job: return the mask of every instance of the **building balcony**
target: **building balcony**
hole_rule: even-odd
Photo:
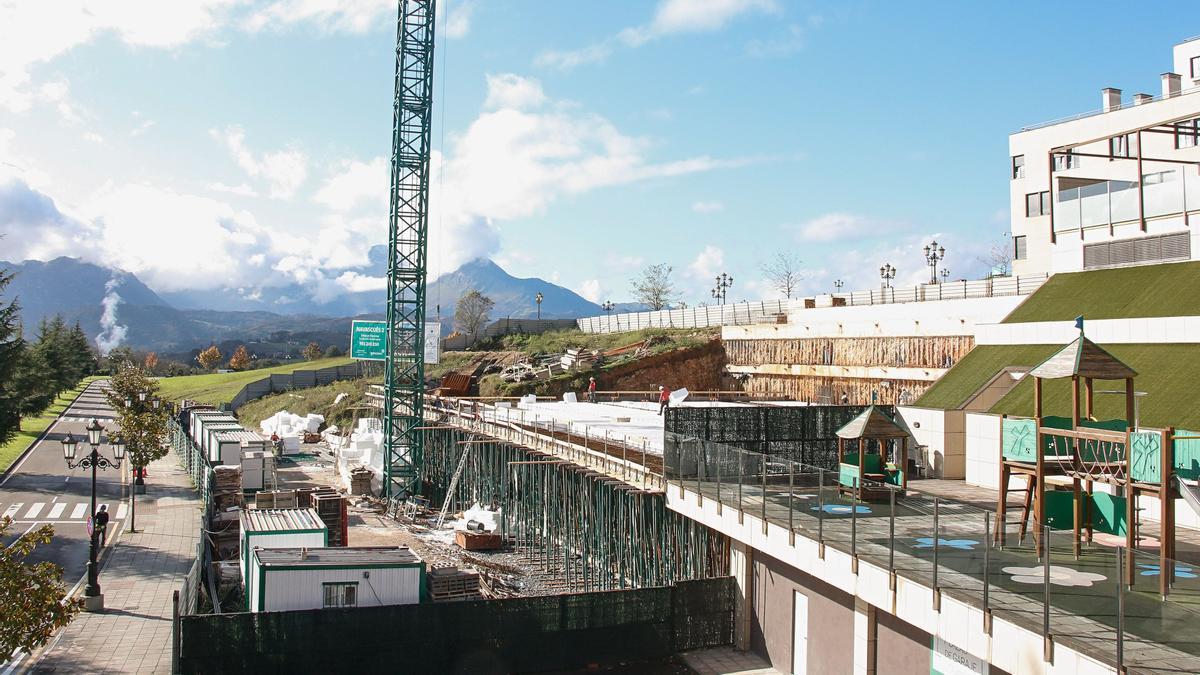
[[[1133,181],[1075,178],[1062,179],[1055,197],[1053,224],[1055,234],[1083,229],[1087,231],[1102,228],[1112,231],[1116,226],[1141,223],[1144,208],[1144,219],[1162,219],[1200,212],[1200,177],[1188,167],[1180,167],[1158,172],[1144,174],[1142,183],[1140,209],[1139,204],[1139,184]]]

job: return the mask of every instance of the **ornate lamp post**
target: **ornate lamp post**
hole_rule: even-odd
[[[891,288],[891,281],[896,277],[896,269],[889,263],[885,263],[885,265],[880,267],[880,272],[883,288]]]
[[[94,418],[87,428],[87,442],[91,449],[89,453],[76,462],[78,442],[70,433],[62,442],[64,457],[69,468],[73,469],[81,467],[91,470],[91,486],[89,526],[89,557],[87,565],[87,584],[85,590],[85,607],[90,611],[99,611],[103,609],[103,598],[98,580],[97,553],[97,541],[99,532],[93,522],[96,512],[96,491],[97,469],[119,469],[125,454],[125,443],[120,439],[108,439],[115,459],[111,460],[98,453],[104,428]]]
[[[844,280],[838,279],[833,282],[835,288],[835,292],[840,292],[844,285]]]
[[[602,309],[607,314],[611,314],[616,305],[610,301],[606,301],[600,305]]]
[[[934,284],[938,283],[937,267],[939,262],[944,259],[945,251],[944,247],[939,246],[936,241],[932,241],[930,244],[924,247],[924,253],[926,262],[930,269],[930,283]]]
[[[535,300],[537,307],[537,317],[540,321],[540,305],[542,304],[544,297],[542,293],[538,292],[535,296]]]
[[[131,457],[131,465],[133,477],[130,498],[130,513],[129,532],[136,532],[136,494],[145,493],[144,467],[133,465]],[[136,403],[138,412],[145,412],[147,404],[153,410],[159,410],[162,401],[156,397],[150,397],[148,402],[148,394],[145,390],[137,393]],[[135,401],[127,396],[124,401],[126,409],[134,410]]]
[[[950,272],[947,268],[943,268],[940,272],[941,279],[943,284],[947,282]]]
[[[733,277],[729,276],[724,272],[715,278],[716,284],[711,293],[712,297],[717,300],[720,305],[725,304],[728,289],[733,285]]]

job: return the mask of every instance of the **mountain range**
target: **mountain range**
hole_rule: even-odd
[[[61,315],[70,323],[79,322],[89,335],[140,349],[186,354],[213,343],[232,341],[258,343],[260,357],[278,356],[310,341],[346,348],[352,318],[383,318],[385,291],[346,292],[319,302],[299,284],[263,290],[250,298],[234,289],[157,293],[131,273],[113,270],[74,258],[62,257],[48,261],[0,262],[0,266],[16,274],[5,295],[19,299],[26,337],[34,337],[41,318]],[[573,318],[601,313],[600,307],[565,288],[539,278],[513,277],[489,259],[476,259],[430,283],[427,288],[428,318],[442,320],[444,333],[452,328],[455,302],[468,290],[476,288],[496,302],[490,318],[529,318],[537,315],[536,293],[543,293],[542,318]],[[377,246],[371,251],[370,264],[357,272],[367,276],[382,276],[386,267],[386,248]],[[111,313],[104,313],[106,296]]]

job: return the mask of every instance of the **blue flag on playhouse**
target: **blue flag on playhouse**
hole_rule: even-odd
[[[1083,315],[1080,315],[1075,318],[1075,327],[1082,333],[1084,329],[1084,319]]]

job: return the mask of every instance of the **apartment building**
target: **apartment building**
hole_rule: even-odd
[[[1063,272],[1200,258],[1200,237],[1192,226],[1200,216],[1200,35],[1173,47],[1173,70],[1162,74],[1160,94],[1136,93],[1129,97],[1113,87],[1103,89],[1101,110],[1024,128],[1010,137],[1011,229],[1014,252],[1013,274],[1021,275]]]

